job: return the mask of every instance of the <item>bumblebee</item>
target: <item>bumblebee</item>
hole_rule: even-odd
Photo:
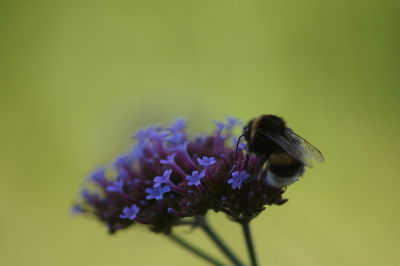
[[[249,152],[256,153],[264,158],[264,162],[267,161],[266,174],[266,183],[273,187],[280,188],[288,185],[298,180],[303,173],[305,167],[312,167],[312,161],[324,162],[324,157],[320,151],[306,140],[297,134],[291,129],[287,127],[285,122],[282,118],[275,115],[262,115],[254,119],[250,120],[243,130],[243,135],[247,143]]]

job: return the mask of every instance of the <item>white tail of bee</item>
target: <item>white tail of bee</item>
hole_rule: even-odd
[[[294,175],[290,177],[280,177],[268,170],[266,175],[265,180],[266,184],[267,184],[275,188],[281,188],[285,186],[287,186],[299,180],[300,177],[303,172],[303,170],[301,170],[297,173]]]

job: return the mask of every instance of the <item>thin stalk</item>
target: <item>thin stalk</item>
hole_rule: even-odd
[[[249,221],[244,221],[242,222],[241,223],[242,227],[246,242],[246,244],[249,256],[251,261],[251,265],[253,266],[257,266],[258,265],[256,256],[255,249],[253,243],[252,237],[249,225]]]
[[[199,217],[198,219],[198,223],[199,225],[203,230],[211,239],[215,244],[231,262],[236,266],[242,266],[244,265],[231,250],[226,244],[209,225],[206,220],[205,217]]]
[[[184,248],[189,251],[201,258],[207,261],[213,265],[218,266],[225,266],[225,265],[198,248],[187,242],[187,241],[172,233],[168,235],[167,235],[170,239]]]

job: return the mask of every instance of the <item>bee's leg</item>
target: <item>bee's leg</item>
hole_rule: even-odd
[[[250,157],[250,153],[246,153],[246,156],[244,164],[242,168],[245,169],[247,168],[249,159]]]
[[[258,164],[256,178],[258,178],[263,175],[264,167],[266,160],[267,162],[267,157],[262,155],[260,159],[259,166]]]
[[[246,153],[244,162],[239,169],[236,170],[241,171],[242,171],[246,169],[247,169],[249,160],[250,158],[250,154],[248,153]]]

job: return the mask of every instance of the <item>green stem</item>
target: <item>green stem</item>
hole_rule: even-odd
[[[204,231],[212,240],[215,244],[231,262],[236,266],[242,266],[244,265],[224,242],[211,227],[206,220],[206,218],[202,216],[203,217],[198,217],[198,223],[199,225]]]
[[[218,266],[224,266],[224,264],[223,264],[203,251],[194,246],[178,236],[172,233],[168,235],[167,235],[170,239],[184,248],[189,251],[201,258],[207,261],[213,265]]]
[[[248,253],[251,261],[251,265],[253,266],[257,266],[258,265],[256,256],[255,249],[253,243],[252,237],[249,225],[249,221],[245,221],[241,222],[242,227],[246,242]]]

